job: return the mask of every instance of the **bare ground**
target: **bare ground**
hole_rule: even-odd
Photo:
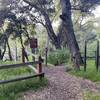
[[[49,82],[48,86],[44,87],[46,88],[41,88],[40,90],[34,91],[30,90],[32,91],[28,91],[22,94],[23,95],[23,99],[26,100],[83,100],[83,93],[82,91],[83,89],[88,90],[94,92],[100,93],[100,87],[95,84],[92,82],[88,80],[86,80],[79,78],[76,77],[68,74],[68,73],[65,72],[65,67],[63,66],[58,66],[54,68],[44,68],[45,75],[47,78]]]

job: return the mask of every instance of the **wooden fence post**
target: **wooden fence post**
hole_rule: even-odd
[[[96,57],[97,59],[96,55],[97,57],[97,50],[95,50],[95,67],[97,63]]]
[[[85,40],[85,44],[84,55],[84,70],[86,73],[87,61],[86,63],[87,59],[87,42]]]
[[[42,59],[40,55],[38,59],[39,63],[37,66],[38,72],[38,73],[42,73]],[[42,77],[44,77],[44,74],[43,74],[41,76],[40,74],[40,79],[41,81]]]
[[[97,46],[96,59],[96,68],[98,72],[99,64],[99,41],[97,41]]]
[[[47,67],[47,60],[48,52],[48,48],[45,48],[45,64]]]

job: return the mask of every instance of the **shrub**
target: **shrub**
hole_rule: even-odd
[[[48,54],[48,63],[55,65],[58,65],[63,63],[67,63],[69,59],[69,51],[67,49],[63,49],[61,50],[57,50],[53,51]]]

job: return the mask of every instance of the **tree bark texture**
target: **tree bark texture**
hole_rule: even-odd
[[[12,62],[13,59],[11,53],[10,44],[9,46],[8,38],[7,40],[8,52],[9,58]]]
[[[75,36],[72,22],[71,15],[72,15],[71,10],[71,5],[70,0],[60,0],[61,4],[62,11],[62,15],[60,15],[60,17],[62,20],[62,24],[65,30],[65,34],[67,42],[67,44],[70,50],[72,58],[72,60],[76,69],[79,70],[80,70],[80,63],[82,63],[81,55],[79,51],[79,47]]]
[[[7,41],[4,41],[4,50],[5,51],[1,52],[1,55],[0,60],[3,60],[4,54],[5,56],[6,48]]]
[[[56,49],[60,49],[61,47],[61,45],[59,39],[55,33],[51,24],[50,18],[49,18],[48,14],[45,13],[44,16],[46,29],[49,37],[53,45],[54,44],[56,48]]]

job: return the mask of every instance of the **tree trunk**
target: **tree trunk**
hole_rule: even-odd
[[[1,54],[0,60],[3,60],[4,54],[5,56],[6,49],[6,45],[7,41],[5,41],[4,44],[4,50]]]
[[[25,60],[26,57],[27,61],[29,61],[28,56],[25,50],[25,48],[23,42],[22,35],[20,35],[20,40],[22,48],[22,61],[24,64]],[[25,58],[24,59],[24,57],[25,57]]]
[[[59,31],[58,35],[60,38],[60,43],[63,48],[64,48],[68,47],[67,42],[66,33],[65,35],[66,31],[66,27],[65,29],[64,26],[62,22],[61,22],[59,27],[58,30]]]
[[[15,59],[17,62],[18,58],[17,55],[18,57],[17,50],[17,44],[15,39],[15,54],[16,58]]]
[[[7,38],[7,42],[8,50],[9,58],[12,62],[13,59],[11,53],[10,45],[9,44],[9,43]]]
[[[80,63],[82,63],[81,55],[79,51],[79,47],[77,42],[76,39],[74,32],[72,21],[71,16],[72,12],[71,14],[71,7],[70,0],[60,0],[61,4],[62,11],[62,15],[60,15],[60,17],[62,20],[63,26],[65,29],[65,33],[67,41],[67,44],[70,50],[72,58],[72,60],[76,69],[79,70],[80,70]]]
[[[1,61],[2,52],[0,48],[0,59]]]
[[[23,42],[22,35],[20,35],[20,42],[23,49],[24,47]]]
[[[48,14],[44,13],[43,16],[44,14],[45,24],[47,32],[52,44],[55,45],[56,49],[61,49],[61,47],[59,39],[56,35],[51,24],[50,18],[49,18]]]
[[[45,26],[49,37],[51,41],[50,41],[54,46],[55,44],[56,49],[60,49],[61,47],[60,42],[53,29],[52,26],[48,13],[46,11],[45,7],[41,6],[41,7],[36,6],[38,5],[33,4],[28,0],[22,0],[25,2],[36,9],[40,12],[42,12],[40,13],[44,16],[45,22]],[[38,3],[41,5],[39,1]]]

